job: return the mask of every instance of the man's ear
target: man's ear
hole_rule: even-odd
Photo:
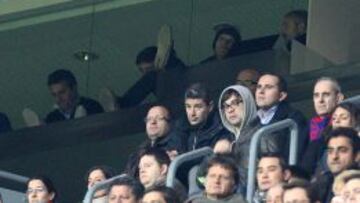
[[[284,101],[287,97],[288,96],[287,92],[282,91],[281,93],[280,91],[280,96],[279,101]]]
[[[337,99],[337,103],[339,103],[343,101],[345,96],[344,95],[343,93],[337,93],[337,97],[336,95]]]
[[[164,164],[162,164],[160,168],[160,174],[162,175],[166,175],[168,171],[168,165]]]
[[[52,192],[48,195],[50,196],[50,200],[54,200],[55,194],[56,193]]]
[[[290,170],[286,169],[287,170],[284,170],[283,174],[284,172],[284,180],[286,181],[290,180],[291,176],[291,174]]]

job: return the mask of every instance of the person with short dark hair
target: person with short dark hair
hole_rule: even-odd
[[[184,104],[186,112],[186,117],[187,118],[183,117],[177,120],[175,128],[176,132],[176,136],[181,139],[181,144],[182,152],[186,152],[208,146],[213,148],[218,141],[223,139],[227,139],[231,141],[233,138],[229,131],[226,130],[222,124],[219,115],[215,109],[213,100],[210,97],[209,92],[203,84],[199,83],[196,83],[189,86],[185,93],[184,98]]]
[[[26,198],[29,203],[36,203],[40,202],[55,203],[57,199],[57,193],[53,183],[52,182],[48,177],[40,175],[32,177],[27,181],[27,185]]]
[[[180,199],[178,196],[178,195],[174,189],[164,186],[156,186],[146,190],[146,191],[143,197],[142,202],[143,203],[181,203]]]
[[[126,176],[115,180],[110,186],[109,188],[108,195],[109,193],[108,203],[116,203],[120,202],[131,203],[140,203],[142,197],[144,193],[144,188],[142,184],[137,180],[131,177],[127,176]]]
[[[238,169],[235,162],[230,155],[216,155],[209,159],[207,165],[205,173],[206,175],[206,179],[204,185],[205,188],[203,193],[199,196],[190,197],[189,201],[193,203],[207,203],[211,202],[224,203],[241,203],[246,202],[241,195],[236,193],[237,188],[239,185],[239,174]]]
[[[214,61],[218,61],[222,60],[238,55],[240,50],[241,36],[239,32],[234,26],[226,24],[224,24],[217,28],[216,27],[216,31],[212,46],[214,54],[200,62],[200,64],[202,64]]]
[[[50,123],[72,119],[83,116],[95,114],[104,112],[102,106],[96,101],[92,99],[80,96],[78,93],[77,82],[75,77],[71,71],[63,69],[59,69],[49,74],[47,83],[51,94],[55,100],[56,105],[56,109],[52,111],[46,116],[45,121],[46,123]]]
[[[88,189],[89,189],[95,185],[95,184],[106,180],[114,176],[115,174],[115,172],[111,167],[103,165],[98,165],[100,166],[95,166],[89,169],[86,174],[85,179],[86,180]],[[92,202],[95,203],[105,203],[108,197],[107,196],[107,191],[105,190],[98,190],[94,195]]]
[[[157,186],[161,186],[165,185],[165,183],[170,163],[170,159],[167,153],[163,150],[156,148],[149,148],[143,152],[140,156],[139,167],[139,179],[146,189]],[[177,193],[182,200],[185,199],[186,195],[185,188],[177,181],[174,186]]]
[[[316,203],[320,203],[317,196],[316,191],[311,188],[311,184],[308,182],[304,180],[298,180],[293,182],[292,182],[283,186],[284,190],[283,194],[283,198],[282,202],[284,203],[303,202]]]
[[[356,159],[360,154],[360,138],[355,130],[348,128],[338,128],[330,132],[328,139],[326,140],[327,150],[327,160],[326,160],[329,171],[325,171],[319,174],[315,177],[313,185],[317,189],[321,202],[326,203],[330,202],[334,195],[332,190],[332,186],[335,178],[342,172],[349,169],[358,169],[358,166],[356,164]]]
[[[289,180],[290,176],[290,171],[288,170],[288,166],[285,161],[281,154],[273,153],[263,153],[260,158],[257,167],[257,181],[258,189],[255,193],[254,198],[254,203],[262,203],[266,202],[267,193],[270,188],[275,186],[279,184],[285,183]]]

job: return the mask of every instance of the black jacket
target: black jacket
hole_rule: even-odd
[[[175,125],[175,133],[177,138],[181,140],[180,152],[182,153],[208,146],[210,147],[214,147],[217,141],[223,139],[227,139],[231,141],[234,141],[234,136],[222,125],[220,117],[215,109],[209,115],[206,122],[197,126],[191,126],[185,116],[179,119]]]
[[[332,190],[332,186],[334,182],[334,178],[333,174],[329,171],[328,171],[321,174],[317,177],[315,179],[312,184],[314,191],[317,191],[317,198],[323,203],[330,203],[332,198],[334,195]]]

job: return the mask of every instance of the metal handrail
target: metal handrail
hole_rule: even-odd
[[[23,176],[15,174],[9,172],[3,171],[0,170],[0,178],[2,178],[10,180],[15,182],[22,183],[26,184],[29,179],[28,177]]]
[[[94,195],[97,190],[104,189],[108,188],[114,181],[120,178],[127,177],[127,175],[125,174],[121,174],[117,176],[111,178],[97,183],[92,187],[89,189],[88,189],[87,193],[86,193],[84,198],[83,203],[92,203],[92,200]]]
[[[295,165],[297,160],[297,153],[298,131],[298,127],[296,123],[291,119],[285,119],[287,120],[280,121],[263,127],[256,131],[251,140],[250,146],[249,161],[249,165],[247,181],[247,185],[246,198],[248,202],[252,202],[252,198],[255,190],[256,170],[256,158],[258,151],[258,144],[262,136],[269,134],[282,129],[290,128],[290,135],[291,135],[290,139],[289,164],[291,165]]]
[[[358,95],[348,98],[341,102],[342,103],[351,103],[355,105],[360,105],[360,95]]]
[[[180,165],[184,163],[185,162],[200,158],[213,154],[213,152],[212,148],[208,147],[204,147],[193,151],[182,154],[176,157],[171,163],[169,167],[169,169],[166,180],[166,186],[169,187],[173,188],[175,183],[176,172]]]

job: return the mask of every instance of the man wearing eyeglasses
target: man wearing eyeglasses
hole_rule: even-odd
[[[166,151],[170,157],[170,158],[174,158],[177,154],[178,149],[177,149],[175,137],[174,137],[170,122],[171,118],[169,110],[165,106],[157,105],[150,108],[144,120],[146,127],[146,134],[148,139],[143,142],[135,153],[131,154],[128,161],[125,172],[131,175],[136,175],[136,170],[134,170],[138,164],[139,160],[139,154],[141,154],[143,150],[150,147],[155,148],[159,148]]]

